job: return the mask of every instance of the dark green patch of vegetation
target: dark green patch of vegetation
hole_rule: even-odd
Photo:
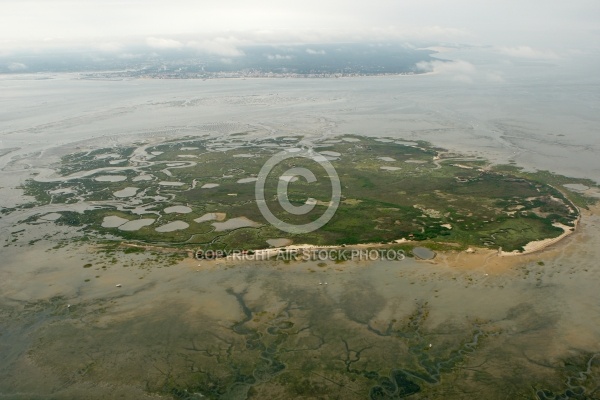
[[[294,242],[318,245],[351,245],[365,243],[393,244],[399,238],[425,242],[433,249],[463,249],[471,245],[520,251],[527,242],[559,236],[563,231],[556,223],[573,227],[579,214],[576,206],[587,206],[593,201],[560,185],[578,183],[595,186],[591,181],[563,177],[545,172],[527,173],[513,166],[490,167],[480,158],[467,159],[446,154],[424,142],[409,145],[361,137],[351,137],[358,141],[321,144],[315,150],[336,152],[342,154],[331,161],[339,176],[342,189],[341,203],[330,222],[315,232],[285,236]],[[255,249],[267,247],[266,240],[281,237],[282,233],[267,223],[256,204],[254,183],[238,183],[239,179],[256,177],[266,160],[285,147],[296,146],[295,140],[268,139],[245,142],[240,138],[221,144],[198,138],[187,138],[162,143],[146,149],[154,154],[142,171],[153,176],[152,180],[131,182],[141,171],[127,170],[123,174],[129,179],[121,182],[96,182],[93,176],[55,183],[27,182],[26,193],[36,198],[37,204],[73,202],[79,195],[104,207],[82,213],[64,212],[57,223],[81,227],[89,234],[113,235],[129,241],[179,247],[199,247],[214,249]],[[291,224],[304,224],[316,220],[326,209],[331,198],[331,185],[326,171],[314,161],[302,158],[291,158],[277,165],[268,177],[265,189],[266,204],[275,216]],[[309,197],[318,200],[312,211],[304,215],[292,215],[282,208],[276,195],[279,176],[292,167],[305,167],[315,174],[318,182],[308,183],[302,179],[288,184],[288,196],[291,203],[297,206],[305,203]],[[70,173],[100,167],[117,157],[127,158],[134,148],[109,148],[64,157],[61,172]],[[210,220],[199,224],[193,220],[207,213],[225,213],[228,218],[245,217],[262,225],[258,227],[217,231]],[[151,218],[156,222],[135,232],[100,226],[107,215],[126,219]],[[135,204],[115,197],[114,192],[134,185],[138,190]],[[174,221],[184,221],[188,228],[171,232],[157,232],[155,228]],[[163,213],[164,208],[172,205],[186,205],[193,209],[191,213]],[[49,191],[69,187],[74,193],[50,196]],[[159,186],[160,181],[182,181],[182,186]],[[217,188],[201,188],[206,183],[217,183]],[[123,203],[117,211],[115,201]],[[133,211],[144,206],[145,212]]]

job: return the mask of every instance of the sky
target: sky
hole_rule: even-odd
[[[505,0],[501,2],[476,0],[375,0],[367,1],[345,0],[305,0],[299,1],[231,0],[209,1],[174,0],[168,1],[140,0],[0,0],[0,51],[49,48],[53,46],[79,46],[115,52],[129,42],[143,43],[151,48],[167,48],[196,47],[234,56],[239,45],[251,43],[309,43],[393,40],[404,41],[428,41],[477,45],[490,45],[518,55],[550,55],[568,51],[597,51],[600,47],[600,0],[571,0],[567,2],[554,0]]]

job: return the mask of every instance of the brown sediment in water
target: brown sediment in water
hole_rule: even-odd
[[[282,371],[270,370],[252,389],[268,397],[280,389],[288,397],[300,397],[305,381],[321,387],[323,397],[340,390],[339,386],[326,384],[318,375],[328,376],[353,388],[344,398],[368,398],[368,389],[386,378],[392,369],[422,370],[416,360],[425,359],[430,367],[422,373],[435,384],[417,381],[425,396],[453,389],[448,382],[460,382],[460,386],[492,395],[504,391],[500,386],[461,375],[467,367],[510,381],[518,392],[529,390],[533,381],[556,390],[549,382],[562,382],[561,368],[542,368],[538,364],[558,365],[577,348],[593,348],[598,329],[579,320],[581,312],[594,312],[572,293],[595,293],[581,283],[593,282],[593,270],[568,275],[560,265],[562,258],[577,264],[579,249],[595,250],[598,217],[583,220],[579,232],[564,241],[583,246],[555,246],[540,253],[518,257],[498,257],[495,251],[477,249],[475,253],[443,252],[433,262],[409,260],[394,262],[327,262],[323,268],[316,262],[241,262],[232,260],[200,261],[189,258],[168,267],[148,252],[102,256],[93,248],[74,244],[48,253],[36,246],[6,263],[12,274],[0,287],[7,296],[34,304],[19,316],[23,324],[37,318],[40,325],[29,325],[22,355],[12,369],[21,377],[47,376],[46,381],[35,384],[23,377],[19,383],[0,378],[0,385],[12,393],[26,384],[36,393],[55,390],[56,397],[84,393],[95,383],[99,398],[108,394],[103,387],[141,399],[147,381],[153,382],[147,389],[159,393],[170,384],[182,389],[196,381],[196,390],[206,395],[212,384],[189,365],[235,379],[234,365],[242,366],[247,375],[260,372],[263,365],[283,365]],[[521,271],[525,264],[549,281],[549,286],[540,286]],[[377,380],[346,371],[343,361],[349,355],[351,369],[375,371]],[[440,372],[435,361],[464,362],[463,367]],[[61,376],[73,376],[68,385],[53,390]],[[18,262],[25,255],[30,262],[24,271]],[[269,346],[268,360],[261,359],[262,346]],[[108,262],[108,271],[97,270],[101,259]],[[556,313],[557,303],[563,304],[568,314]],[[13,319],[9,329],[17,329],[21,322]],[[10,335],[2,335],[9,345],[16,340]],[[542,259],[548,264],[540,267],[534,262]],[[339,366],[326,360],[339,360]]]

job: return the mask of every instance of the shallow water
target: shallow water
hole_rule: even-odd
[[[423,247],[416,247],[412,249],[412,253],[418,258],[422,260],[430,260],[434,258],[435,256],[435,252],[427,248]]]
[[[192,212],[192,210],[190,207],[184,206],[170,206],[172,207],[168,207],[163,210],[166,213],[180,213],[184,214]]]
[[[101,175],[103,176],[98,176],[94,178],[96,181],[103,182],[117,182],[124,181],[128,178],[127,177],[123,175]]]
[[[186,183],[181,182],[167,181],[163,181],[159,182],[159,185],[164,186],[182,186]]]
[[[52,221],[54,221],[58,219],[63,215],[59,213],[50,213],[40,217],[41,220]]]
[[[3,270],[2,291],[6,295],[1,307],[7,319],[18,308],[18,318],[3,320],[9,333],[21,328],[27,341],[9,335],[4,342],[29,350],[4,359],[3,364],[21,377],[46,376],[35,382],[3,375],[0,388],[5,393],[51,393],[62,398],[85,392],[93,382],[103,382],[112,389],[96,388],[91,399],[142,388],[166,395],[165,390],[192,390],[207,396],[217,393],[245,399],[238,391],[240,385],[263,398],[271,398],[285,381],[287,398],[309,395],[313,390],[326,397],[339,393],[340,386],[329,381],[344,382],[344,398],[364,398],[383,389],[394,393],[399,387],[417,389],[432,398],[444,392],[459,397],[476,390],[487,399],[512,392],[516,396],[527,396],[533,385],[544,390],[565,391],[567,374],[541,365],[558,365],[568,356],[576,370],[586,371],[587,354],[594,352],[599,326],[582,315],[599,312],[600,299],[593,288],[599,272],[580,255],[578,267],[565,268],[564,261],[578,256],[559,253],[540,266],[533,262],[503,273],[487,273],[484,268],[465,270],[410,260],[388,262],[302,263],[204,261],[200,267],[191,261],[167,268],[149,254],[127,255],[119,252],[116,264],[110,264],[110,257],[76,246],[45,252],[40,248],[26,253],[31,263],[26,271],[17,268],[23,256],[9,250]],[[572,348],[581,348],[581,359],[574,357]],[[502,380],[487,380],[485,376],[503,376]],[[580,241],[592,240],[584,230]],[[71,376],[67,385],[60,383],[65,375]],[[470,369],[478,371],[477,376],[468,378]],[[386,379],[391,376],[404,376],[398,381]]]
[[[246,227],[256,227],[260,226],[260,224],[245,217],[235,217],[237,218],[232,218],[224,222],[216,222],[212,224],[217,232],[224,231]]]
[[[227,217],[225,213],[207,213],[200,217],[195,219],[194,221],[198,223],[199,223],[216,220],[219,221],[223,220]]]
[[[124,224],[119,226],[118,229],[124,231],[135,231],[140,229],[143,227],[151,225],[155,220],[153,219],[148,218],[145,218],[141,219],[130,221]]]
[[[132,181],[136,182],[139,181],[148,181],[153,179],[153,176],[151,175],[140,175],[138,176],[133,178]]]
[[[127,187],[123,189],[115,192],[112,194],[116,197],[122,198],[135,196],[135,195],[139,189],[135,187]]]
[[[157,232],[170,232],[174,231],[187,229],[190,225],[183,221],[173,221],[171,222],[166,224],[158,227],[155,229]]]
[[[255,182],[259,179],[257,178],[250,177],[248,178],[243,178],[238,180],[237,183],[250,183]]]
[[[128,222],[130,220],[116,216],[107,216],[106,218],[105,216],[101,225],[105,228],[113,228],[118,227]]]
[[[105,252],[77,241],[83,234],[50,222],[31,225],[20,222],[32,216],[89,209],[89,204],[53,205],[0,217],[2,252],[0,271],[0,398],[145,398],[149,392],[165,399],[192,393],[224,398],[397,398],[412,393],[412,398],[545,398],[581,391],[590,399],[600,377],[597,354],[600,350],[600,291],[600,221],[597,214],[584,216],[579,231],[551,250],[503,263],[492,257],[473,264],[465,253],[449,264],[439,255],[432,261],[360,262],[198,262],[191,259],[173,266],[167,257],[150,252]],[[161,140],[188,135],[210,135],[217,138],[248,131],[251,138],[300,135],[306,139],[330,137],[356,143],[359,139],[341,136],[354,133],[387,137],[412,145],[423,139],[473,157],[481,157],[598,180],[600,176],[597,138],[598,80],[592,74],[583,84],[560,66],[554,68],[506,66],[503,84],[480,82],[470,86],[443,75],[328,80],[86,81],[63,76],[47,80],[2,80],[4,96],[15,99],[0,110],[2,147],[14,149],[0,157],[0,200],[5,207],[23,203],[19,183],[79,146],[98,148],[110,140],[120,146],[136,140]],[[127,222],[119,228],[136,230],[155,221],[150,219]],[[266,95],[264,106],[245,101],[258,93]],[[287,101],[268,100],[267,93],[287,94]],[[195,106],[178,107],[176,101],[198,99]],[[163,191],[182,182],[160,181]],[[48,100],[42,107],[32,107],[39,95]],[[207,213],[200,221],[215,221],[218,216]],[[62,238],[72,244],[56,249]]]

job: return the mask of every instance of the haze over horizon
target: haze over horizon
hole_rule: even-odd
[[[241,55],[240,47],[255,44],[321,43],[346,42],[378,42],[387,41],[426,44],[440,43],[494,46],[495,50],[508,56],[533,59],[555,59],[572,54],[596,54],[600,48],[600,3],[589,0],[578,0],[567,3],[550,3],[537,0],[524,3],[512,0],[500,3],[483,3],[472,0],[455,1],[449,4],[440,0],[414,1],[343,2],[339,1],[319,2],[312,0],[284,4],[261,1],[249,3],[238,0],[229,0],[210,4],[181,0],[169,2],[131,0],[121,1],[26,0],[17,2],[3,2],[0,17],[0,57],[16,53],[54,51],[58,49],[80,49],[95,50],[109,54],[127,54],[127,48],[134,46],[150,51],[189,49],[229,57]]]

